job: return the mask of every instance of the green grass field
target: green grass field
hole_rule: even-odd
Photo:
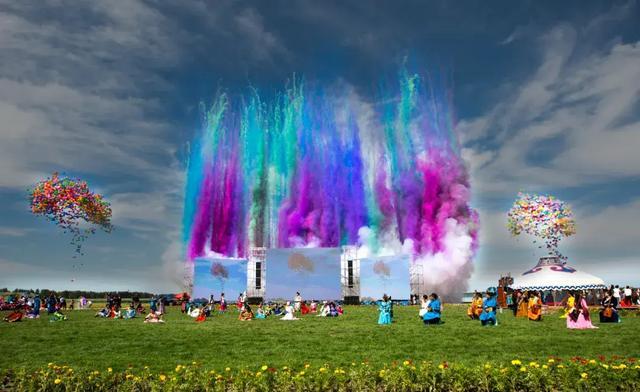
[[[388,326],[377,326],[377,310],[373,307],[346,307],[344,316],[334,319],[309,316],[295,322],[285,322],[275,318],[240,323],[235,311],[213,317],[200,325],[174,308],[169,308],[165,324],[143,324],[142,319],[118,320],[94,318],[94,311],[71,311],[67,322],[50,323],[45,313],[44,318],[11,324],[0,323],[0,368],[41,367],[50,362],[69,365],[75,368],[98,369],[148,366],[155,370],[173,369],[176,365],[194,361],[212,368],[255,366],[266,364],[274,366],[300,366],[306,363],[317,365],[328,363],[339,365],[368,360],[373,363],[387,363],[406,359],[457,362],[472,364],[488,361],[507,361],[515,358],[537,360],[553,355],[564,357],[580,356],[593,358],[598,355],[640,357],[640,318],[630,314],[619,324],[602,324],[598,330],[575,331],[567,330],[564,321],[555,314],[547,315],[542,322],[531,322],[525,319],[515,319],[509,312],[499,315],[500,326],[482,328],[477,321],[467,320],[464,306],[447,305],[444,312],[445,325],[426,327],[418,320],[416,307],[395,307],[395,324]]]

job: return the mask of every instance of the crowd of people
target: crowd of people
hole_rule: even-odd
[[[50,322],[62,321],[67,320],[67,316],[61,311],[69,309],[73,310],[76,301],[72,299],[69,305],[65,298],[56,296],[55,293],[50,293],[50,295],[41,300],[39,293],[32,296],[19,296],[21,297],[9,296],[6,298],[0,297],[0,308],[12,310],[3,320],[10,323],[21,321],[23,318],[36,319],[40,318],[41,311],[46,311],[49,317]]]
[[[514,317],[539,322],[543,320],[543,308],[546,304],[561,305],[565,308],[560,317],[566,320],[566,326],[570,329],[593,329],[598,327],[593,325],[589,305],[596,298],[599,305],[598,313],[600,323],[621,323],[619,309],[640,306],[640,288],[613,286],[599,292],[568,291],[558,304],[548,292],[536,291],[507,290],[502,298]],[[246,293],[239,293],[235,306],[240,321],[261,320],[273,317],[286,321],[295,321],[306,315],[314,315],[318,317],[337,317],[345,313],[340,303],[333,301],[305,301],[297,291],[292,301],[280,302],[261,302],[253,307],[248,303]],[[51,322],[67,320],[66,310],[90,309],[93,303],[84,297],[68,300],[52,292],[42,299],[38,294],[0,297],[0,309],[11,311],[3,320],[10,323],[20,321],[25,318],[36,319],[46,311]],[[144,323],[163,323],[168,300],[161,296],[151,298],[148,303],[149,309],[148,314],[142,301],[136,295],[123,308],[121,296],[109,293],[105,299],[105,305],[95,313],[95,317],[115,319],[131,319],[144,316]],[[467,311],[467,316],[485,326],[498,325],[497,310],[503,311],[498,304],[496,287],[489,287],[484,294],[475,291]],[[217,301],[212,294],[208,301],[192,301],[187,292],[177,296],[181,311],[199,322],[203,322],[214,315],[226,313],[229,308],[223,292]],[[442,324],[443,305],[437,293],[420,297],[419,319],[426,325]],[[385,294],[376,304],[378,309],[378,325],[392,324],[394,320],[394,300]],[[412,296],[411,303],[417,303],[418,299]]]
[[[303,299],[298,291],[292,301],[280,302],[261,302],[255,306],[255,309],[248,303],[246,293],[240,293],[236,302],[236,309],[238,313],[238,319],[241,321],[259,320],[271,317],[278,317],[282,320],[287,321],[292,321],[299,320],[301,315],[314,315],[320,317],[337,317],[343,313],[342,306],[333,301],[324,301],[320,302],[315,300],[308,302]],[[182,312],[194,318],[196,322],[203,322],[216,313],[224,313],[228,311],[228,308],[224,293],[221,293],[219,301],[215,301],[215,296],[211,295],[207,303],[200,303],[192,302],[187,295],[183,295]]]

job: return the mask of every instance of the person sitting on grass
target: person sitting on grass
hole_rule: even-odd
[[[162,319],[162,314],[156,311],[157,312],[151,312],[145,317],[144,322],[145,323],[162,323],[166,322]]]
[[[317,313],[317,309],[318,303],[314,300],[312,300],[310,304],[310,312],[313,313]]]
[[[616,298],[612,296],[612,293],[606,289],[604,297],[601,303],[602,307],[599,313],[600,323],[619,323],[620,319],[617,308],[618,302]]]
[[[267,313],[264,308],[262,303],[261,302],[258,306],[255,316],[256,319],[266,319],[267,315]]]
[[[430,302],[429,297],[428,295],[424,294],[421,299],[420,301],[420,305],[419,316],[421,320],[423,317],[428,311],[429,306]]]
[[[62,313],[61,312],[60,310],[56,310],[50,317],[50,320],[48,321],[53,322],[64,321],[68,319],[67,316]]]
[[[382,298],[378,303],[379,316],[378,321],[378,325],[386,325],[392,323],[391,308],[391,302],[389,297],[385,293]]]
[[[542,321],[542,302],[538,292],[534,291],[530,295],[528,303],[528,319],[532,321]]]
[[[20,309],[15,309],[9,314],[4,318],[4,321],[10,323],[17,322],[21,321],[24,315]]]
[[[482,308],[482,312],[479,317],[482,326],[497,325],[496,306],[497,308],[496,289],[493,287],[488,288],[486,293],[486,297],[483,302]]]
[[[135,318],[136,314],[137,313],[133,303],[132,302],[128,309],[126,309],[124,314],[123,317],[124,319],[128,319]]]
[[[430,302],[426,312],[422,318],[425,325],[437,324],[441,324],[441,303],[437,294],[433,292],[429,297]]]
[[[327,301],[323,301],[322,305],[321,305],[319,313],[318,312],[317,317],[327,317],[329,314],[329,308],[328,303]]]
[[[327,315],[327,317],[338,317],[339,315],[338,308],[335,303],[333,301],[329,303],[328,307],[329,311]]]
[[[106,307],[104,307],[104,308],[98,311],[95,315],[95,317],[100,317],[107,318],[110,314],[110,310]]]
[[[186,311],[189,316],[193,318],[197,318],[201,313],[202,308],[199,308],[197,307],[193,304],[188,304],[187,307],[187,311]]]
[[[207,311],[208,307],[208,305],[202,305],[200,309],[199,308],[199,313],[197,317],[195,319],[196,322],[202,322],[206,321],[207,317],[211,313]]]
[[[288,300],[284,309],[284,315],[281,319],[281,320],[288,321],[295,320],[299,320],[299,319],[295,317],[294,313],[295,309],[294,308]]]
[[[240,313],[239,318],[240,321],[249,321],[253,319],[254,315],[248,303],[244,302],[243,301],[243,306]]]
[[[302,315],[305,315],[310,313],[310,308],[307,306],[306,301],[302,301],[301,305],[300,306],[300,310]]]
[[[467,315],[473,320],[478,320],[480,315],[482,312],[482,308],[483,300],[481,294],[476,291],[473,296],[471,303],[467,311]]]

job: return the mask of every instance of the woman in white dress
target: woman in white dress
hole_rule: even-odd
[[[422,318],[423,318],[424,314],[428,312],[428,309],[431,301],[430,301],[428,296],[427,295],[423,295],[421,299],[421,307],[419,311],[419,317]]]
[[[302,298],[300,292],[296,292],[296,295],[294,299],[294,307],[295,311],[300,311],[302,302]]]
[[[294,316],[294,309],[291,305],[290,301],[287,301],[285,308],[285,313],[284,317],[281,318],[281,320],[297,320],[299,319]]]
[[[326,317],[329,313],[330,309],[327,303],[327,301],[323,301],[322,305],[318,314],[317,317]]]

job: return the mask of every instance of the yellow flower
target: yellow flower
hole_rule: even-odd
[[[125,378],[128,379],[132,379],[133,377],[133,375],[129,374],[127,374]]]
[[[300,371],[298,375],[300,376],[304,376],[305,372],[303,371],[301,371],[301,373]]]
[[[258,372],[254,375],[256,375],[256,377],[261,377],[262,373],[260,372]]]
[[[54,364],[51,362],[49,362],[47,366],[50,367],[52,367]]]
[[[484,365],[485,370],[486,369],[491,369],[491,364],[487,363]]]
[[[177,365],[175,369],[176,372],[180,372],[180,371],[182,367],[181,365]]]
[[[624,364],[620,364],[619,367],[621,369],[625,369],[628,367]]]
[[[353,362],[352,361],[351,366],[356,366],[356,364],[357,363]]]
[[[407,360],[405,360],[403,363],[404,366],[407,366],[411,363]]]
[[[288,368],[289,367],[285,366],[281,369],[286,370],[288,370]]]
[[[321,372],[325,372],[326,370],[326,368],[322,367],[318,370]]]
[[[159,378],[161,381],[165,381],[166,380],[166,376],[162,374],[159,376]]]
[[[531,367],[539,367],[538,363],[536,362],[530,362],[529,365]]]
[[[380,377],[382,377],[380,378],[384,377],[385,373],[385,371],[383,368],[381,371],[380,369],[379,376]]]
[[[524,366],[522,366],[521,368],[520,366],[520,371],[522,372],[526,372],[527,370],[528,369]]]
[[[225,369],[226,373],[227,372],[231,371],[231,368],[227,367]]]
[[[556,361],[554,359],[550,359],[549,358],[548,363],[553,363]]]
[[[262,371],[265,371],[269,368],[268,367],[267,365],[263,365],[261,368]]]
[[[134,381],[137,382],[138,382],[142,379],[140,377],[136,376],[135,378],[134,376]]]
[[[62,381],[61,379],[57,378],[54,380],[54,384],[56,384],[56,385],[61,383]]]
[[[548,366],[546,365],[542,365],[543,370],[544,369],[548,369]]]
[[[438,365],[438,368],[442,370],[445,368],[443,364],[439,364],[441,365]]]
[[[609,365],[605,364],[601,364],[602,367],[606,369],[610,368],[609,367]]]
[[[196,361],[192,361],[192,365],[197,365],[197,362]]]
[[[640,369],[640,365],[636,365],[635,364],[634,369]]]
[[[310,364],[305,364],[305,369],[308,369],[310,366]]]
[[[592,364],[596,364],[596,361],[593,359],[592,359],[588,361],[590,362],[588,363]]]
[[[582,379],[586,379],[588,378],[588,374],[586,372],[582,372],[584,373],[581,373],[581,377]]]
[[[110,373],[114,370],[113,369],[109,367],[108,370],[109,374]]]
[[[560,368],[564,368],[564,365],[561,364],[556,367]]]
[[[517,366],[521,365],[521,361],[516,359],[517,360],[512,360],[511,363],[512,365]]]

